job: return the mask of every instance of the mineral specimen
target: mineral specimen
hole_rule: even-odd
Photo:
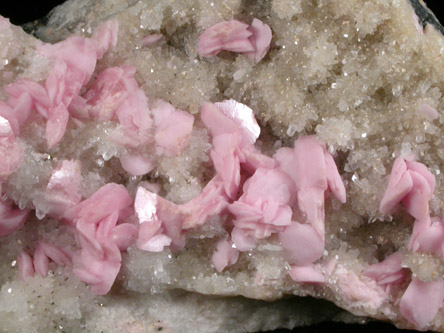
[[[302,325],[327,319],[357,321],[362,316],[393,322],[397,327],[444,331],[444,236],[443,139],[444,41],[437,20],[417,0],[325,0],[223,1],[69,0],[50,15],[47,23],[34,29],[34,38],[0,17],[0,249],[0,318],[2,331],[45,332],[142,332],[166,329],[175,332],[254,331]],[[321,301],[289,299],[285,295],[321,297],[350,312],[353,316]]]

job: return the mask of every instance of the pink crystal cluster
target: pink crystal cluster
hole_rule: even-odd
[[[284,247],[289,261],[293,265],[291,277],[300,282],[327,282],[319,268],[313,264],[323,255],[325,242],[324,211],[325,195],[330,191],[340,202],[345,202],[345,189],[332,156],[326,150],[325,145],[312,136],[301,137],[296,140],[293,148],[280,148],[272,158],[262,154],[253,146],[261,131],[250,108],[233,100],[227,100],[216,104],[208,103],[204,104],[201,111],[201,118],[212,137],[211,157],[216,174],[198,197],[183,205],[175,205],[143,187],[139,187],[135,201],[135,210],[141,224],[137,245],[140,249],[154,252],[162,251],[165,246],[170,246],[174,250],[180,250],[185,246],[185,230],[201,225],[215,215],[228,217],[226,227],[232,237],[219,240],[212,258],[216,270],[220,272],[237,261],[240,252],[246,252],[254,248],[260,240],[269,238],[276,234]],[[299,221],[293,221],[294,210],[299,210],[303,218]]]
[[[414,161],[414,155],[407,158],[399,157],[395,160],[387,188],[380,205],[380,212],[385,213],[392,213],[397,207],[400,202],[404,208],[415,220],[411,237],[409,243],[409,250],[415,252],[431,253],[444,260],[444,220],[434,217],[430,217],[429,208],[429,202],[432,198],[435,186],[435,178],[425,165]],[[444,281],[441,277],[431,282],[423,282],[418,277],[412,276],[407,269],[402,268],[403,254],[396,252],[382,262],[371,266],[363,274],[371,277],[390,294],[400,286],[408,282],[408,286],[399,303],[399,312],[418,329],[423,329],[428,323],[432,321],[438,312],[444,300]]]
[[[25,154],[19,130],[29,123],[42,120],[46,123],[45,136],[48,151],[54,150],[62,140],[70,122],[79,129],[88,121],[106,122],[111,121],[118,123],[123,131],[111,133],[110,138],[114,143],[126,148],[127,154],[119,158],[123,169],[133,176],[145,175],[153,169],[156,156],[176,156],[187,144],[193,127],[194,117],[161,100],[148,103],[148,99],[134,77],[136,70],[130,66],[108,67],[93,78],[96,64],[117,41],[118,25],[116,21],[108,21],[99,26],[90,38],[72,37],[54,45],[41,43],[37,48],[38,54],[52,61],[52,66],[44,83],[24,78],[2,88],[10,95],[6,102],[0,102],[0,185],[22,164]],[[175,205],[140,186],[134,203],[125,186],[110,183],[104,186],[87,199],[81,195],[82,167],[80,160],[62,160],[53,170],[43,195],[48,215],[62,222],[74,232],[78,250],[70,251],[43,241],[34,244],[32,254],[23,251],[18,258],[19,275],[23,279],[39,274],[46,277],[51,262],[63,266],[72,266],[75,274],[80,280],[90,285],[94,294],[102,295],[109,292],[121,268],[121,253],[136,241],[139,248],[149,251],[161,251],[167,245],[173,250],[181,250],[185,244],[185,231],[205,223],[209,217],[217,215],[226,210],[230,196],[237,195],[224,188],[231,186],[229,177],[236,174],[226,170],[226,162],[219,160],[214,164],[217,170],[222,169],[221,174],[208,184],[199,196],[184,205]],[[254,20],[247,32],[238,31],[243,37],[252,37],[242,43],[248,46],[248,56],[259,61],[266,53],[271,37],[271,29],[258,20]],[[5,236],[19,230],[24,224],[30,211],[17,209],[11,199],[0,203],[0,236]],[[239,107],[245,107],[249,113],[250,121],[255,123],[255,138],[249,143],[242,143],[245,149],[242,154],[247,155],[253,165],[269,159],[256,152],[252,145],[259,134],[259,128],[250,109],[228,100],[218,105],[226,112],[238,112]],[[217,157],[231,159],[227,150],[240,148],[241,142],[233,145],[219,142],[213,151],[215,162]],[[154,43],[162,37],[157,35],[142,41],[145,46]],[[236,133],[232,139],[240,139],[237,124],[229,124]],[[146,154],[146,146],[154,146],[154,156]],[[8,28],[11,23],[2,17],[2,29]],[[155,222],[146,212],[154,208]],[[132,222],[136,215],[139,219],[140,227]]]
[[[272,32],[269,26],[258,19],[254,18],[250,26],[237,20],[224,21],[214,25],[205,30],[198,40],[198,52],[204,57],[210,57],[215,55],[224,50],[233,52],[246,54],[252,60],[257,63],[265,56],[269,49],[272,36]]]
[[[125,65],[107,68],[92,78],[98,59],[102,58],[108,49],[117,43],[118,25],[116,21],[108,21],[97,28],[91,38],[71,37],[55,45],[41,43],[37,49],[38,53],[52,61],[51,69],[44,83],[24,78],[3,88],[9,95],[8,101],[0,103],[0,185],[20,166],[24,157],[24,149],[20,137],[21,127],[41,119],[46,121],[45,136],[48,150],[52,151],[63,138],[70,120],[77,127],[83,127],[86,121],[113,121],[119,124],[123,130],[110,136],[113,142],[126,148],[128,153],[120,158],[123,169],[131,175],[144,175],[153,169],[153,157],[147,156],[142,148],[149,144],[153,145],[157,156],[170,156],[178,154],[186,145],[192,130],[194,117],[161,100],[154,103],[154,108],[149,109],[147,97],[134,78],[135,68]],[[50,261],[62,266],[73,266],[73,271],[79,279],[90,285],[94,294],[106,294],[112,286],[121,266],[121,253],[134,243],[138,234],[138,226],[128,222],[134,215],[133,200],[124,186],[110,183],[104,186],[88,199],[81,200],[82,168],[80,160],[62,160],[53,171],[43,194],[48,215],[61,221],[74,231],[79,249],[73,253],[42,241],[35,244],[32,256],[24,251],[18,258],[19,276],[25,278],[38,274],[44,276],[48,273]],[[17,209],[11,199],[0,203],[0,236],[5,236],[23,227],[30,211]],[[2,24],[10,24],[3,17]]]

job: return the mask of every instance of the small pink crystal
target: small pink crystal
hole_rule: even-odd
[[[239,251],[235,248],[233,248],[233,243],[228,240],[222,239],[217,242],[215,250],[212,256],[212,262],[215,268],[218,272],[222,272],[225,268],[234,264],[237,262],[239,255]]]
[[[183,229],[187,230],[188,229],[195,228],[202,225],[212,217],[222,215],[224,214],[228,205],[228,198],[225,193],[221,177],[218,175],[207,183],[201,193],[188,202],[182,205],[182,209],[186,216],[183,225]]]
[[[286,174],[279,170],[275,169],[270,170],[268,169],[258,168],[254,174],[244,183],[242,196],[236,201],[229,205],[228,209],[234,215],[233,225],[238,229],[242,229],[243,233],[255,239],[261,239],[268,238],[271,234],[283,231],[285,227],[291,224],[292,211],[289,204],[292,200],[292,192],[291,188],[293,185],[291,180]],[[241,244],[237,243],[238,238],[234,237],[233,241],[240,250],[245,247]]]
[[[399,306],[401,315],[409,321],[414,324],[416,329],[421,330],[425,328],[427,324],[433,320],[437,314],[444,300],[444,281],[440,278],[433,282],[424,282],[414,277],[401,299]]]
[[[65,214],[65,219],[72,221],[82,221],[94,224],[106,217],[113,212],[121,212],[132,204],[132,200],[126,189],[123,185],[119,185],[112,183],[110,183],[103,186],[88,199],[81,202],[68,210]]]
[[[19,120],[18,122],[17,116],[10,106],[0,101],[0,136],[12,135],[16,136],[19,135],[20,129]]]
[[[293,281],[301,283],[310,283],[317,284],[324,283],[327,281],[325,276],[313,265],[308,265],[306,266],[292,266],[289,274]]]
[[[227,196],[232,199],[236,198],[240,183],[241,173],[240,162],[238,154],[238,148],[241,143],[239,133],[235,132],[236,133],[222,134],[213,138],[212,148],[210,153],[213,164],[216,171],[224,181],[224,186]]]
[[[100,72],[97,78],[86,93],[81,97],[77,97],[71,105],[69,110],[72,116],[81,119],[93,119],[101,121],[115,121],[120,123],[123,129],[123,133],[112,133],[109,139],[117,144],[131,149],[130,154],[121,160],[122,165],[130,174],[137,175],[149,172],[152,168],[148,159],[142,157],[142,153],[135,148],[153,141],[153,121],[148,104],[148,99],[144,92],[139,86],[134,76],[136,71],[132,66],[123,65],[118,67],[111,67]],[[143,166],[138,167],[133,164],[134,158],[143,159]]]
[[[18,257],[18,265],[19,277],[24,280],[30,277],[33,277],[36,273],[43,277],[47,276],[49,269],[49,260],[51,260],[55,263],[60,266],[68,266],[72,264],[71,255],[66,252],[58,247],[52,244],[47,242],[39,241],[35,249],[34,253],[33,258],[26,252],[22,252]]]
[[[80,118],[92,118],[101,121],[108,121],[116,119],[115,114],[117,109],[124,99],[128,98],[131,93],[139,88],[134,76],[136,69],[131,66],[124,65],[117,67],[110,67],[100,72],[88,91],[83,96],[85,103],[82,113],[76,114],[75,111],[70,109],[74,114]],[[87,111],[85,115],[85,107]]]
[[[435,120],[439,118],[439,114],[437,110],[429,105],[427,104],[421,104],[418,108],[418,110],[419,114],[431,120]]]
[[[401,253],[397,252],[387,257],[384,261],[370,266],[363,272],[363,276],[366,276],[376,281],[379,286],[383,287],[387,294],[391,294],[390,293],[393,287],[398,285],[402,283],[405,279],[407,275],[406,269],[402,268],[401,264],[403,256]]]
[[[316,229],[322,240],[324,239],[324,199],[325,193],[329,188],[340,201],[344,203],[346,199],[345,188],[333,159],[329,153],[325,150],[325,144],[320,143],[314,136],[304,136],[298,138],[294,144],[294,149],[286,148],[281,148],[275,153],[274,158],[278,163],[279,167],[283,170],[293,179],[297,192],[297,197],[299,208],[306,216],[307,222]]]
[[[136,241],[138,233],[138,229],[136,225],[129,223],[122,223],[114,227],[111,231],[111,241],[118,247],[120,251],[125,251]]]
[[[214,104],[217,108],[218,112],[220,112],[233,121],[237,125],[236,127],[241,131],[242,135],[242,146],[246,147],[255,143],[260,134],[260,127],[257,122],[255,118],[253,110],[246,105],[238,102],[232,99],[226,100]],[[214,131],[218,127],[217,123],[213,123],[211,127]],[[209,110],[204,110],[204,107],[201,112],[209,112]],[[215,109],[209,109],[215,112]],[[209,108],[208,104],[205,105]],[[205,126],[208,126],[207,122]],[[211,134],[214,136],[216,134]]]
[[[160,34],[151,34],[146,36],[142,39],[141,44],[143,46],[151,46],[157,43],[162,37],[162,35]]]
[[[270,43],[272,38],[272,32],[269,26],[258,19],[254,18],[249,28],[253,35],[249,37],[249,39],[254,47],[254,51],[246,53],[248,57],[256,63],[257,63],[265,56],[268,51],[270,47]]]
[[[372,279],[366,277],[360,278],[354,273],[348,270],[340,264],[335,271],[337,282],[341,296],[348,302],[356,306],[363,305],[370,308],[377,309],[385,302],[387,301],[387,296],[384,290]]]
[[[435,179],[433,175],[423,164],[398,157],[395,161],[392,170],[388,185],[383,198],[380,204],[379,210],[383,213],[391,213],[398,203],[402,202],[408,213],[418,220],[424,220],[428,218],[429,212],[429,206],[428,201],[432,198],[435,185]]]
[[[415,224],[414,230],[412,234],[411,246],[410,247],[413,251],[417,251],[425,253],[429,253],[434,254],[444,259],[444,220],[439,218],[432,218],[431,220],[426,222],[422,222],[416,221]]]
[[[289,262],[298,266],[306,266],[312,263],[321,257],[324,251],[324,241],[313,226],[309,224],[302,224],[294,221],[291,225],[286,228],[283,232],[279,234],[279,238],[285,250]]]
[[[432,222],[429,213],[429,201],[432,198],[435,186],[435,177],[424,164],[412,161],[413,157],[406,159],[398,157],[395,161],[393,166],[388,185],[383,198],[381,202],[379,210],[383,213],[391,213],[399,202],[401,201],[407,212],[415,218],[415,222],[409,244],[409,250],[418,251],[421,247],[430,251],[432,247],[426,243],[432,241],[436,244],[442,237],[441,233],[434,235],[430,235],[430,232],[434,230],[440,232],[441,226],[435,223],[432,228]],[[439,256],[443,252],[435,246],[432,246]]]
[[[192,127],[193,129],[194,118],[190,113],[175,109],[172,105],[164,101],[160,100],[152,111],[154,120],[155,132],[154,137],[156,145],[156,152],[158,155],[175,156],[186,146],[191,135]]]
[[[49,243],[40,241],[37,246],[34,252],[34,257],[33,262],[34,268],[36,273],[43,277],[47,276],[49,268],[49,259],[50,259],[60,266],[64,266],[71,265],[71,258],[66,252],[54,245]]]
[[[130,153],[120,158],[121,166],[122,164],[123,169],[133,176],[140,176],[146,174],[154,169],[154,164],[150,159],[143,156],[139,154],[132,154]]]
[[[58,218],[62,218],[66,210],[80,202],[81,198],[80,189],[82,180],[81,171],[81,165],[79,160],[63,160],[58,167],[54,169],[46,189],[45,196],[46,203],[48,206],[48,214],[53,217]]]
[[[227,198],[223,193],[221,181],[217,176],[206,185],[201,194],[194,198],[190,201],[182,205],[176,205],[164,199],[143,187],[139,187],[136,194],[135,203],[135,211],[140,223],[139,235],[137,241],[137,247],[143,250],[153,252],[161,252],[165,246],[170,246],[173,251],[181,250],[185,244],[185,230],[204,224],[211,217],[219,215],[226,208],[227,202]]]
[[[204,103],[201,109],[200,115],[202,121],[212,137],[215,137],[219,135],[224,134],[235,133],[241,130],[238,125],[234,120],[234,117],[220,109],[214,104],[210,103]],[[241,134],[242,138],[246,137],[250,137],[252,134],[247,131],[241,131],[246,134]],[[247,139],[247,142],[252,142]]]
[[[148,107],[148,99],[143,90],[139,88],[132,93],[128,98],[123,100],[116,111],[116,115],[119,122],[122,126],[125,132],[125,137],[122,138],[122,144],[131,147],[136,147],[149,142],[153,139],[151,134],[153,122]]]
[[[254,248],[255,248],[257,239],[254,237],[254,231],[253,231],[243,228],[234,227],[231,232],[231,237],[233,242],[238,250],[244,252],[248,251]]]
[[[224,21],[214,25],[204,31],[204,32],[200,37],[198,43],[198,50],[201,55],[205,57],[209,57],[217,54],[223,50],[234,52],[252,52],[255,50],[249,38],[253,33],[247,29],[250,27],[246,24],[236,20],[232,20],[228,21]]]
[[[65,214],[65,218],[75,226],[78,233],[77,238],[81,248],[80,254],[74,256],[74,272],[78,278],[91,286],[91,291],[97,295],[104,295],[110,290],[121,267],[121,250],[125,250],[135,241],[137,233],[137,227],[128,225],[126,223],[118,224],[120,220],[128,215],[127,211],[133,202],[124,186],[111,183],[102,187],[89,198],[69,209]]]
[[[250,26],[237,20],[225,21],[221,22],[206,29],[199,39],[198,44],[198,50],[199,54],[205,57],[210,57],[215,55],[223,50],[240,53],[245,53],[252,60],[257,63],[265,56],[268,51],[272,37],[272,32],[269,26],[258,19],[254,18]]]
[[[19,143],[15,136],[12,128],[9,121],[1,115],[0,117],[0,157],[1,155],[0,164],[0,183],[4,180],[18,168],[22,162],[24,157],[24,153],[23,149]]]
[[[47,119],[46,131],[45,135],[49,148],[53,148],[61,139],[64,135],[69,118],[68,109],[72,101],[77,99],[81,89],[90,79],[94,71],[97,59],[100,59],[109,47],[116,44],[117,36],[117,22],[104,22],[97,30],[91,39],[79,37],[71,37],[56,44],[40,44],[36,50],[39,54],[53,60],[53,65],[46,80],[44,88],[31,80],[23,80],[4,88],[10,95],[8,103],[17,113],[20,123],[24,122],[29,115],[32,108],[34,108]]]
[[[13,208],[14,203],[10,200],[5,201],[0,198],[0,237],[8,235],[22,228],[26,221],[29,214],[29,210],[22,210]],[[0,188],[1,191],[1,185]]]
[[[253,145],[260,134],[260,129],[254,117],[253,111],[246,106],[233,100],[227,100],[222,102],[214,104],[208,103],[204,104],[201,111],[201,119],[213,138],[212,149],[210,153],[214,166],[216,170],[223,180],[226,193],[228,197],[234,200],[236,198],[240,183],[241,171],[243,170],[252,174],[258,167],[273,168],[276,163],[270,158],[259,153]]]
[[[96,51],[96,55],[97,59],[101,59],[109,48],[116,46],[118,37],[118,28],[119,26],[117,20],[110,20],[112,21],[107,21],[98,26],[91,37],[91,39],[94,43]]]
[[[171,243],[171,238],[163,234],[162,221],[157,218],[157,204],[158,198],[157,194],[151,192],[143,187],[139,187],[137,191],[134,205],[136,214],[139,220],[140,226],[136,244],[139,249],[151,252],[162,252],[165,246],[169,246]]]
[[[80,256],[75,256],[74,261],[75,265],[73,269],[74,274],[82,281],[90,285],[92,293],[96,295],[104,295],[108,293],[113,285],[121,266],[121,254],[117,246],[105,243],[100,254],[95,252],[84,243],[82,245],[82,250]]]
[[[17,261],[19,277],[21,280],[25,280],[35,275],[34,265],[33,265],[31,256],[27,253],[26,252],[22,252],[17,256]]]
[[[135,211],[139,220],[140,226],[138,238],[136,243],[138,248],[146,251],[155,252],[162,252],[165,246],[171,246],[173,250],[181,250],[185,244],[184,234],[182,228],[184,217],[180,210],[180,207],[141,187],[139,187],[136,194],[135,203]]]
[[[40,84],[32,80],[28,79],[20,79],[19,81],[15,82],[3,87],[3,88],[9,95],[7,103],[12,108],[14,108],[22,103],[20,102],[23,98],[23,96],[28,96],[25,98],[31,98],[31,104],[27,110],[22,108],[20,113],[14,113],[20,121],[18,122],[22,123],[28,118],[31,113],[31,110],[34,109],[45,118],[48,118],[48,112],[50,105],[50,101],[47,93],[44,87]]]

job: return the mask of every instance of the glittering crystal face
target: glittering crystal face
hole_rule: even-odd
[[[403,327],[439,330],[443,325],[444,269],[443,179],[440,169],[443,162],[442,107],[443,42],[435,18],[415,0],[329,1],[276,0],[255,3],[241,0],[207,1],[101,1],[81,0],[65,4],[53,13],[47,25],[36,29],[37,40],[0,17],[0,193],[0,261],[1,277],[0,318],[5,328],[14,331],[50,331],[49,322],[71,331],[90,330],[142,332],[164,327],[176,331],[232,331],[234,314],[238,324],[256,330],[283,325],[272,317],[273,307],[251,300],[218,299],[202,295],[243,296],[253,299],[278,300],[285,294],[320,296],[353,313],[391,321]],[[264,326],[252,319],[262,305],[270,312],[270,321]],[[244,304],[245,312],[229,310],[237,302]],[[297,310],[288,316],[307,322]],[[10,309],[25,319],[20,322]],[[220,323],[210,318],[217,313]]]

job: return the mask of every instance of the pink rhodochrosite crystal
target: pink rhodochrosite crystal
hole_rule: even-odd
[[[289,274],[293,281],[301,283],[315,283],[313,284],[321,283],[325,283],[326,279],[325,275],[318,269],[312,265],[308,265],[306,266],[292,266],[291,270],[290,270]]]
[[[418,225],[415,221],[414,229],[414,233],[416,236],[413,242],[412,249],[415,251],[427,253],[432,253],[444,259],[444,227],[443,220],[434,216],[431,220],[427,220],[427,223],[421,224],[418,228]]]
[[[49,259],[50,259],[59,265],[65,266],[71,264],[71,259],[69,255],[62,250],[55,246],[49,243],[43,242],[39,242],[34,252],[33,264],[36,273],[43,277],[47,275],[49,270]],[[25,275],[25,273],[22,274]]]
[[[215,168],[223,180],[225,191],[229,198],[233,199],[236,197],[240,184],[241,172],[241,168],[248,172],[252,173],[259,167],[272,168],[275,163],[272,159],[258,152],[254,146],[254,144],[260,133],[260,129],[254,117],[252,110],[246,106],[233,100],[228,100],[216,104],[206,103],[203,106],[201,112],[201,119],[209,131],[213,138],[212,147],[210,154]]]
[[[432,198],[435,186],[435,177],[423,164],[409,160],[406,160],[399,157],[395,160],[387,189],[380,205],[380,211],[384,213],[392,211],[396,205],[400,202],[405,206],[407,212],[415,218],[415,222],[409,244],[409,248],[416,252],[422,247],[427,250],[433,248],[439,256],[442,252],[441,246],[433,246],[430,242],[434,243],[439,242],[442,238],[440,228],[440,222],[435,220],[433,224],[429,214],[429,202]]]
[[[183,247],[183,239],[181,230],[182,226],[182,217],[177,207],[173,204],[160,197],[156,194],[149,191],[140,186],[137,191],[135,202],[135,210],[139,220],[140,228],[137,243],[138,248],[146,251],[155,252],[159,252],[163,251],[164,247],[173,243],[179,249]]]
[[[221,51],[224,50],[235,52],[250,52],[254,51],[254,47],[249,39],[249,38],[253,33],[247,29],[250,27],[246,24],[236,20],[227,21],[221,22],[209,28],[201,35],[198,43],[199,53],[206,58],[217,54]]]
[[[139,89],[137,82],[134,78],[135,71],[134,67],[123,65],[125,66],[113,67],[108,68],[100,72],[90,88],[82,97],[76,97],[74,105],[71,105],[70,111],[73,116],[82,119],[87,119],[92,118],[101,121],[108,121],[118,119],[116,113],[122,102],[128,98]]]
[[[287,152],[284,147],[276,157],[277,163],[269,158],[263,158],[274,162],[261,165],[250,164],[247,168],[242,167],[249,162],[244,155],[246,150],[260,156],[253,145],[259,135],[259,129],[250,109],[245,107],[234,101],[226,101],[215,105],[206,103],[202,110],[202,119],[213,137],[211,156],[217,176],[209,183],[200,196],[183,205],[176,205],[140,186],[136,195],[135,208],[141,225],[137,244],[140,249],[153,252],[161,252],[166,245],[177,251],[185,246],[184,232],[192,226],[189,221],[199,221],[193,225],[203,225],[213,214],[232,216],[232,225],[231,236],[235,252],[228,252],[228,242],[221,240],[213,256],[213,264],[220,271],[238,261],[233,259],[237,251],[248,251],[255,247],[256,241],[268,238],[276,232],[288,254],[289,261],[297,266],[302,267],[300,273],[308,279],[311,275],[318,276],[310,265],[322,256],[324,249],[324,193],[330,186],[341,201],[345,202],[345,190],[332,157],[326,152],[325,147],[312,137],[303,137],[295,142],[295,149],[288,151],[289,155],[281,154]],[[299,207],[307,216],[307,221],[303,224],[292,220],[293,212],[292,207],[301,196]],[[219,192],[220,186],[213,187],[222,180],[225,196],[219,194],[214,197],[216,201],[207,199]],[[242,175],[244,180],[241,196],[238,194]],[[295,158],[296,162],[290,165],[287,160]],[[219,207],[213,212],[208,208]]]
[[[243,241],[245,238],[262,239],[270,237],[272,233],[283,231],[285,227],[291,223],[292,211],[289,205],[292,199],[291,181],[286,174],[276,169],[268,169],[258,168],[254,174],[244,183],[242,196],[236,201],[229,206],[229,210],[234,217],[233,241],[238,249],[243,251],[250,250],[249,246]],[[240,237],[241,233],[245,235]]]
[[[258,19],[254,18],[250,26],[237,20],[224,21],[214,25],[204,31],[204,33],[199,37],[198,48],[200,54],[205,57],[210,57],[215,55],[223,50],[240,53],[245,53],[252,60],[257,63],[265,56],[269,48],[272,37],[272,32],[269,26]]]
[[[156,108],[152,110],[154,121],[155,130],[154,139],[156,143],[156,153],[159,155],[175,156],[186,146],[191,134],[194,120],[194,117],[188,113],[180,110],[176,110],[171,104],[163,101],[159,101]]]
[[[129,211],[133,201],[124,187],[120,185],[110,183],[101,188],[88,199],[67,210],[65,217],[76,229],[78,233],[78,241],[81,248],[80,253],[74,256],[74,273],[83,281],[91,285],[91,290],[94,294],[103,295],[109,292],[120,269],[121,263],[121,250],[123,251],[136,240],[137,228],[134,224],[125,223],[117,224],[128,217]]]
[[[289,251],[289,260],[298,266],[307,266],[319,259],[324,250],[323,235],[323,206],[324,194],[330,183],[341,201],[345,201],[345,191],[332,158],[327,164],[324,157],[328,154],[319,142],[310,137],[303,138],[295,143],[295,150],[291,150],[291,157],[300,158],[302,167],[309,174],[293,181],[291,175],[295,173],[288,164],[282,163],[282,169],[275,169],[276,163],[268,163],[269,168],[258,167],[251,175],[247,170],[243,171],[243,163],[247,163],[242,150],[255,151],[253,144],[259,134],[257,125],[249,108],[242,108],[230,100],[216,105],[206,104],[201,112],[204,123],[209,129],[213,137],[212,160],[219,179],[223,179],[226,197],[219,197],[221,205],[216,214],[230,214],[233,218],[232,239],[236,249],[246,252],[255,246],[255,241],[268,238],[274,233],[278,233],[283,245]],[[136,196],[135,208],[141,225],[138,241],[138,247],[147,251],[160,252],[166,245],[177,251],[184,247],[184,233],[187,220],[196,220],[196,212],[206,212],[207,203],[214,205],[214,201],[205,199],[214,191],[204,189],[199,200],[193,200],[184,205],[175,205],[140,186]],[[301,204],[308,217],[320,216],[320,220],[308,220],[308,225],[292,221],[292,209],[300,192],[307,190],[314,192],[313,199],[307,198],[305,202],[312,200],[318,200],[320,204]],[[237,261],[228,258],[227,243],[220,243],[221,249],[214,253],[213,261],[219,271]],[[238,195],[242,172],[248,178],[243,184],[242,195]],[[323,162],[323,173],[316,172],[313,166]],[[213,214],[200,214],[200,225]],[[321,192],[321,199],[316,199],[317,191]],[[319,148],[319,159],[314,155]],[[223,205],[228,205],[228,211],[224,210]],[[211,181],[207,186],[212,188]],[[310,158],[316,159],[311,162]]]
[[[427,104],[421,104],[418,108],[418,112],[423,116],[431,120],[435,120],[439,118],[439,114],[437,110],[429,105]]]
[[[297,266],[305,266],[311,264],[322,256],[324,249],[324,244],[322,239],[314,227],[308,224],[303,224],[298,222],[294,222],[283,231],[279,236],[281,242],[287,253],[288,259],[291,263]]]
[[[215,251],[212,257],[212,262],[215,268],[218,272],[222,272],[226,266],[230,266],[236,263],[238,259],[239,255],[239,251],[233,247],[233,243],[230,241],[221,239],[216,245]]]
[[[440,280],[432,282],[423,282],[417,278],[414,277],[404,294],[399,305],[401,314],[409,321],[414,324],[415,328],[421,330],[436,316],[444,300],[444,281]]]
[[[151,159],[145,157],[136,153],[137,154],[128,154],[120,158],[120,162],[122,166],[122,168],[130,174],[134,176],[140,176],[144,175],[148,173],[154,169],[154,164]]]
[[[13,233],[23,227],[27,219],[30,210],[22,210],[13,208],[14,205],[13,201],[9,200],[3,201],[5,200],[0,199],[0,238],[7,235]],[[1,191],[1,185],[0,188]]]
[[[35,272],[31,256],[27,253],[26,252],[22,252],[18,257],[17,259],[17,263],[18,267],[19,277],[21,280],[25,280],[29,278],[34,276]]]
[[[139,234],[137,242],[137,247],[143,250],[153,252],[161,252],[165,246],[171,245],[171,249],[175,251],[181,250],[185,245],[185,234],[186,230],[192,229],[205,223],[212,217],[219,215],[224,211],[228,203],[228,199],[223,192],[221,181],[219,177],[214,177],[206,186],[200,194],[188,202],[182,205],[177,205],[164,199],[148,190],[143,187],[139,187],[136,194],[135,203],[135,210],[139,220],[140,226]]]
[[[0,182],[5,179],[18,168],[21,163],[23,159],[23,149],[20,145],[15,135],[10,122],[2,116],[0,116],[0,152],[2,157],[0,161]]]
[[[393,166],[392,172],[387,189],[380,205],[380,211],[384,213],[390,212],[399,202],[402,202],[408,212],[417,220],[423,220],[427,218],[429,214],[429,207],[428,203],[433,194],[435,185],[435,178],[430,172],[425,165],[409,160],[401,158],[397,158]]]
[[[81,87],[89,81],[94,71],[97,59],[101,58],[107,49],[117,41],[117,22],[108,22],[99,28],[97,33],[90,39],[78,37],[71,37],[66,40],[56,44],[43,44],[38,47],[38,54],[47,57],[53,61],[53,65],[43,86],[31,80],[18,81],[5,89],[11,96],[8,103],[12,109],[16,111],[17,116],[23,123],[33,108],[47,119],[45,135],[49,149],[53,147],[63,138],[69,117],[68,108],[75,97],[79,94]]]
[[[329,188],[337,198],[344,203],[346,198],[345,189],[333,159],[322,144],[315,137],[301,137],[294,143],[294,149],[282,148],[276,152],[275,158],[278,162],[279,167],[283,170],[292,178],[299,208],[305,215],[307,221],[295,221],[282,232],[279,237],[289,257],[290,262],[298,266],[304,266],[309,265],[321,257],[324,250],[325,228],[324,195]]]
[[[441,219],[437,218],[431,218],[429,214],[429,202],[432,198],[436,183],[435,177],[424,164],[413,161],[413,157],[406,159],[398,157],[394,163],[388,185],[380,206],[380,211],[384,213],[392,211],[400,201],[406,210],[415,220],[409,243],[409,249],[415,252],[431,253],[443,257],[443,230]],[[412,280],[401,299],[399,304],[401,314],[418,329],[423,329],[431,322],[438,312],[444,300],[444,281],[440,278],[431,281],[424,281],[414,276]],[[400,263],[401,258],[399,253],[388,258],[383,262],[369,268],[366,274],[378,280],[377,271],[372,271],[392,267],[398,273],[388,279],[393,279],[390,284],[395,284],[403,281]]]
[[[384,288],[387,294],[391,294],[392,288],[404,282],[407,275],[406,270],[401,266],[403,255],[397,252],[391,255],[381,262],[370,266],[363,272],[363,275],[371,278],[375,280],[377,284]]]
[[[80,189],[82,179],[81,174],[81,165],[79,160],[63,160],[57,168],[55,168],[48,183],[45,194],[48,207],[48,214],[56,218],[62,218],[66,210],[80,202],[81,198]]]
[[[31,114],[31,110],[33,109],[46,118],[48,117],[48,111],[50,104],[48,96],[44,86],[33,80],[29,79],[21,79],[16,82],[10,84],[3,87],[4,90],[8,93],[9,97],[7,102],[10,108],[13,108],[22,105],[27,106],[20,109],[20,113],[14,112],[15,116],[20,119],[23,124]],[[29,101],[29,104],[22,104],[22,101]]]
[[[387,296],[382,288],[373,280],[360,277],[356,274],[347,270],[344,266],[338,266],[335,271],[336,278],[338,279],[338,286],[345,300],[349,302],[353,302],[355,304],[367,304],[369,308],[377,309],[381,307],[387,299]]]
[[[258,19],[254,18],[249,28],[252,33],[252,36],[250,36],[250,40],[255,50],[251,52],[247,52],[247,56],[256,63],[260,61],[265,56],[269,49],[272,36],[272,32],[269,26]]]
[[[141,46],[151,46],[156,44],[162,37],[162,35],[160,34],[152,34],[145,36],[142,40],[141,44],[143,45]]]
[[[110,20],[105,22],[97,27],[92,36],[91,39],[94,43],[96,54],[97,59],[101,59],[107,51],[107,50],[116,45],[118,38],[118,26],[119,28],[118,22],[114,20]]]
[[[17,259],[18,263],[19,277],[23,280],[33,277],[36,273],[42,277],[46,277],[48,273],[49,269],[49,258],[55,263],[60,266],[66,266],[71,265],[71,256],[63,250],[52,244],[46,242],[40,241],[36,246],[32,259],[29,253],[23,252],[19,255]]]
[[[38,52],[54,61],[54,67],[50,72],[45,84],[46,91],[49,102],[49,107],[46,113],[47,120],[46,133],[46,138],[48,143],[48,147],[51,148],[60,141],[64,134],[69,116],[68,108],[74,98],[79,94],[81,87],[89,81],[95,68],[97,59],[101,58],[109,47],[117,42],[117,32],[118,26],[117,22],[108,22],[98,28],[97,32],[91,39],[87,39],[78,37],[71,37],[66,40],[54,45],[46,44],[39,47]]]

